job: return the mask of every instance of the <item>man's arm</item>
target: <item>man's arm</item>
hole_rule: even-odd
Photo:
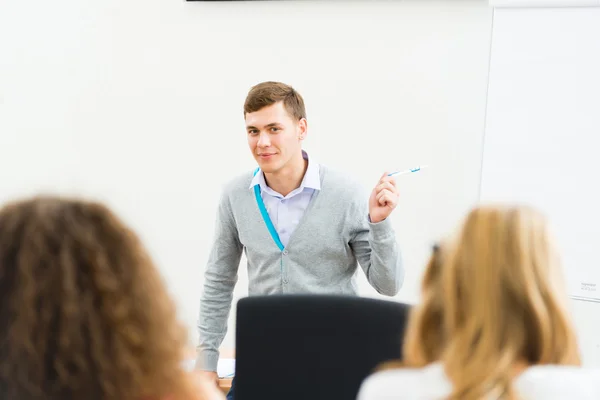
[[[201,301],[198,325],[199,333],[199,342],[197,358],[197,368],[208,371],[216,371],[219,357],[219,348],[227,331],[227,323],[232,301],[233,290],[237,281],[237,274],[243,247],[239,240],[237,228],[231,208],[230,199],[225,191],[220,200],[215,227],[215,235],[213,245],[205,271],[204,289]]]
[[[358,207],[354,209],[357,225],[353,239],[350,244],[356,256],[370,283],[379,293],[391,296],[396,295],[404,281],[404,271],[400,253],[391,222],[388,218],[397,205],[399,196],[394,178],[384,173],[371,193],[368,203],[368,212],[363,201],[357,200]]]
[[[403,283],[404,277],[404,269],[400,252],[393,228],[389,219],[376,223],[371,223],[366,212],[362,214],[362,222],[356,230],[356,232],[350,243],[355,255],[371,286],[376,289],[378,293],[390,296],[397,294]]]

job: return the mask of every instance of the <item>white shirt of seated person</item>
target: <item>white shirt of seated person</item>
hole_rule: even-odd
[[[518,394],[524,400],[600,400],[600,369],[587,369],[579,367],[543,365],[530,367],[517,376],[513,383]],[[451,393],[452,387],[440,363],[435,363],[420,369],[402,369],[382,371],[368,377],[362,385],[357,400],[443,400]]]

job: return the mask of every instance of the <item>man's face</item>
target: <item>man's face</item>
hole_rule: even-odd
[[[287,112],[282,102],[278,102],[251,113],[247,113],[245,119],[249,147],[261,170],[266,173],[275,173],[287,166],[291,159],[301,153],[301,142],[306,132],[306,120],[295,121]]]

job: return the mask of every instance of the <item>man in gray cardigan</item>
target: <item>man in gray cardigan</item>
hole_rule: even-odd
[[[214,243],[205,272],[204,289],[200,307],[199,328],[200,339],[197,364],[208,378],[215,380],[220,345],[225,335],[242,251],[246,254],[250,295],[301,293],[356,294],[355,274],[358,261],[370,283],[379,293],[392,296],[397,293],[403,282],[404,273],[395,234],[388,217],[398,203],[398,192],[393,178],[384,173],[369,196],[349,177],[310,160],[301,145],[307,134],[307,124],[303,99],[291,86],[277,82],[262,82],[250,90],[244,105],[244,111],[249,147],[260,168],[236,178],[226,185],[219,202]]]

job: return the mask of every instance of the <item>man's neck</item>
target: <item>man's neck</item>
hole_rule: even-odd
[[[300,154],[290,165],[275,173],[265,173],[265,181],[270,188],[284,196],[286,196],[295,189],[300,186],[306,172],[308,165],[308,160],[305,160]]]

